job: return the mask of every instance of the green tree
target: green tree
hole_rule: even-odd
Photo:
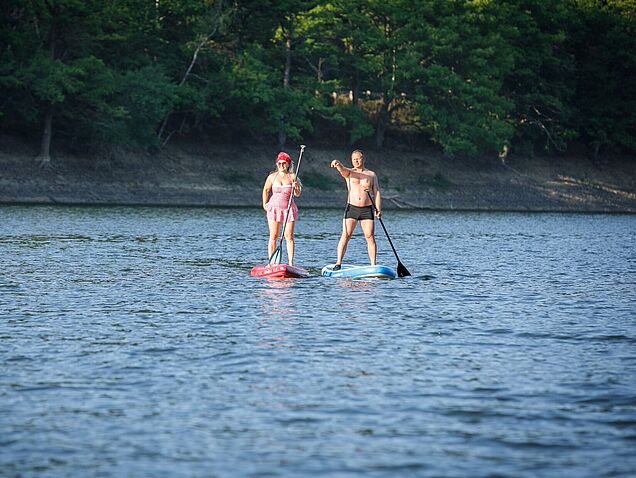
[[[11,3],[10,18],[13,22],[11,27],[10,44],[3,54],[16,69],[16,86],[11,93],[17,107],[13,109],[27,125],[37,121],[42,123],[41,146],[38,159],[44,166],[50,162],[50,150],[54,127],[54,118],[58,119],[60,131],[75,129],[72,125],[64,122],[70,119],[72,124],[80,124],[90,112],[107,112],[109,108],[105,100],[112,90],[112,76],[103,62],[94,55],[95,42],[101,31],[101,2],[93,1],[63,0],[51,1],[34,0],[27,2]]]
[[[562,152],[577,134],[596,154],[607,148],[635,151],[635,93],[628,80],[635,76],[636,46],[634,27],[636,9],[632,0],[385,0],[112,0],[5,0],[0,7],[0,124],[3,129],[41,133],[40,160],[48,162],[53,135],[87,143],[161,145],[178,132],[199,137],[231,131],[278,140],[281,147],[287,140],[308,137],[316,132],[351,143],[372,136],[379,148],[393,131],[407,130],[440,146],[447,154],[475,154],[497,150],[505,143]]]
[[[512,51],[499,33],[496,18],[489,2],[434,1],[420,4],[414,4],[409,17],[411,34],[409,78],[413,83],[413,99],[419,122],[434,142],[439,144],[447,154],[474,154],[498,149],[514,132],[508,117],[514,105],[502,93],[503,77],[512,65]]]
[[[298,54],[305,39],[302,28],[303,17],[315,7],[316,1],[300,0],[289,0],[273,2],[266,0],[249,0],[241,3],[237,12],[236,33],[238,37],[232,68],[233,86],[230,99],[233,111],[231,115],[235,122],[238,118],[242,127],[263,133],[276,135],[280,147],[284,146],[288,138],[299,139],[304,131],[310,132],[312,128],[311,115],[319,105],[301,73],[298,63],[301,59]]]
[[[180,40],[180,55],[175,59],[176,65],[174,74],[178,77],[177,90],[177,100],[173,107],[178,109],[179,128],[181,132],[189,119],[193,126],[197,127],[220,115],[224,108],[225,92],[230,85],[225,74],[226,63],[223,58],[224,43],[235,11],[234,7],[225,5],[224,1],[217,1],[210,5],[192,2],[192,7],[186,17],[191,19],[188,26],[191,37]],[[166,131],[174,111],[170,111],[163,120],[158,130],[158,138],[164,145],[176,130]],[[187,30],[180,27],[179,31]]]
[[[563,151],[575,134],[572,124],[575,67],[572,57],[565,47],[568,26],[572,17],[569,0],[508,0],[497,5],[494,14],[495,21],[499,26],[498,30],[512,50],[512,63],[504,74],[503,94],[514,102],[514,111],[509,115],[516,132],[508,141],[519,145],[520,149],[531,153],[538,144],[546,151]]]
[[[577,2],[576,21],[572,27],[570,47],[576,59],[577,82],[576,87],[576,119],[573,123],[591,149],[592,156],[596,158],[601,150],[609,148],[631,152],[636,152],[636,91],[633,86],[633,80],[636,76],[636,5],[631,1],[602,1],[589,0]]]

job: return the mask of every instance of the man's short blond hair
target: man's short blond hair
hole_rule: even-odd
[[[362,150],[358,149],[355,150],[351,152],[352,156],[355,153],[360,153],[360,154],[364,159],[365,155],[364,152]]]

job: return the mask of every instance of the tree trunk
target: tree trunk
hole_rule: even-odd
[[[384,54],[384,60],[385,70],[390,72],[390,82],[387,88],[383,94],[381,107],[378,113],[375,136],[375,146],[378,150],[382,148],[385,138],[385,133],[390,120],[391,113],[390,106],[395,96],[395,88],[397,67],[396,56],[396,49],[394,46],[390,51]],[[385,18],[384,33],[386,39],[389,40],[393,37],[392,27],[388,18]]]
[[[50,156],[50,150],[52,135],[53,107],[50,107],[45,115],[43,131],[41,141],[41,145],[39,154],[37,158],[36,157],[36,162],[40,164],[41,167],[49,166],[51,161]]]
[[[197,61],[198,55],[201,50],[205,45],[212,37],[216,30],[216,26],[215,29],[209,34],[204,37],[199,43],[193,54],[190,64],[187,69],[180,82],[178,86],[180,87],[184,85]],[[172,135],[173,134],[168,134],[164,141],[162,139],[164,135],[165,129],[172,113],[170,110],[166,115],[161,125],[157,134],[157,138],[161,145],[161,146],[165,146]]]
[[[285,63],[283,83],[284,88],[288,88],[290,83],[291,67],[291,32],[287,37],[285,43]]]
[[[283,78],[283,86],[284,90],[288,89],[290,84],[291,68],[291,58],[292,36],[292,27],[290,21],[290,27],[287,33],[285,41],[285,62]],[[283,117],[280,121],[278,137],[278,141],[280,149],[284,148],[286,142],[287,136],[284,130],[285,128],[285,118]]]
[[[183,86],[188,79],[197,61],[199,53],[204,49],[207,44],[221,28],[227,17],[231,13],[229,8],[223,10],[224,6],[223,2],[214,2],[217,6],[209,28],[209,33],[199,38],[197,46],[192,56],[191,61],[182,78],[178,85],[179,87]],[[165,146],[175,131],[165,134],[165,131],[173,111],[171,110],[166,115],[160,126],[157,134],[157,138],[161,146]],[[155,0],[156,23],[158,28],[160,27],[159,8],[160,0]],[[182,121],[182,128],[185,122]]]
[[[354,75],[352,79],[352,90],[351,88],[352,95],[351,99],[352,103],[352,107],[356,108],[359,100],[360,83],[359,78],[359,72],[356,70]],[[349,134],[349,146],[353,146],[356,140],[354,137],[353,130]]]
[[[353,78],[352,96],[351,101],[352,99],[352,104],[353,106],[357,106],[359,98],[360,84],[359,77],[359,73],[360,72],[356,71]]]
[[[47,167],[51,164],[50,152],[50,148],[52,140],[53,104],[48,104],[44,120],[43,132],[42,133],[40,151],[35,161],[39,163],[40,167]],[[49,54],[51,60],[55,60],[57,54],[56,50],[57,42],[57,27],[55,21],[53,21],[49,34]],[[54,17],[58,10],[56,9],[52,12]]]
[[[375,146],[378,150],[382,148],[384,141],[385,134],[386,128],[389,122],[389,107],[391,100],[388,95],[384,95],[382,104],[378,113],[375,136]]]
[[[285,132],[284,131],[284,120],[281,119],[279,124],[278,143],[279,149],[284,149],[286,142],[287,137]]]

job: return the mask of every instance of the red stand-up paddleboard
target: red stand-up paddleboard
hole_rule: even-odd
[[[308,277],[309,275],[308,271],[301,267],[283,264],[264,264],[255,266],[252,268],[250,274],[255,277],[276,278],[301,278]]]

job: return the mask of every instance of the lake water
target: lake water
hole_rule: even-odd
[[[266,224],[261,210],[245,208],[114,208],[2,206],[0,216],[0,477],[138,477],[414,476],[431,477],[634,477],[636,468],[636,216],[614,215],[385,211],[384,222],[411,277],[389,281],[356,282],[319,277],[321,266],[334,261],[342,211],[302,209],[297,229],[297,262],[312,272],[310,279],[267,280],[250,278],[250,267],[266,261]],[[366,247],[358,229],[344,262],[367,263]],[[379,263],[398,264],[378,224]]]

